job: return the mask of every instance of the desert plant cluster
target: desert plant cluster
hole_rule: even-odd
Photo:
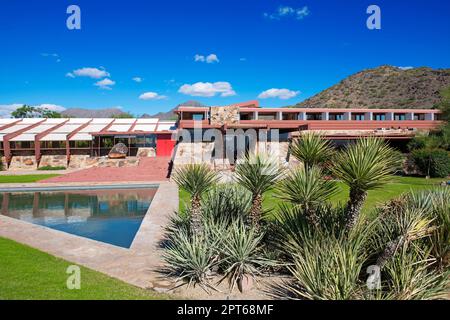
[[[198,286],[209,292],[216,290],[218,283],[226,281],[231,290],[242,290],[247,281],[271,277],[280,279],[269,291],[275,298],[290,299],[441,299],[448,295],[449,282],[450,216],[450,190],[445,187],[414,193],[407,193],[366,213],[361,212],[368,192],[389,183],[391,177],[399,167],[401,160],[396,152],[381,139],[363,138],[339,151],[333,149],[329,143],[317,134],[306,133],[292,143],[290,153],[299,160],[299,165],[290,169],[279,166],[277,161],[265,154],[249,155],[237,162],[234,174],[235,183],[221,184],[217,175],[204,164],[192,164],[176,170],[173,180],[191,195],[191,202],[173,217],[167,229],[167,246],[163,254],[169,272],[185,284]],[[333,203],[329,200],[337,190],[337,180],[350,187],[348,203]],[[268,211],[263,207],[264,195],[270,189],[281,200],[278,208]]]

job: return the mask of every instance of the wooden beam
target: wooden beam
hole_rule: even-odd
[[[45,119],[30,125],[24,128],[14,132],[8,134],[3,137],[4,151],[5,160],[6,164],[6,167],[9,167],[10,162],[12,157],[10,145],[10,140],[42,124],[47,120]]]
[[[8,124],[6,124],[0,127],[0,131],[4,130],[13,126],[20,123],[22,120],[23,119],[19,119],[15,121]]]
[[[67,165],[69,164],[70,160],[70,139],[82,130],[88,126],[92,123],[93,119],[90,119],[90,120],[80,126],[74,130],[66,136],[66,159]]]
[[[61,127],[69,121],[69,119],[66,120],[40,133],[36,134],[34,142],[35,144],[35,157],[37,166],[39,166],[39,163],[41,159],[41,155],[40,140],[44,137],[48,135],[48,134]]]

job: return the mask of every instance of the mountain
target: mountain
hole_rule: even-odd
[[[189,100],[178,105],[174,108],[167,112],[160,112],[156,114],[152,115],[151,115],[146,114],[142,115],[142,118],[148,117],[146,118],[158,118],[161,120],[175,120],[178,118],[177,117],[174,113],[174,112],[177,108],[181,106],[190,107],[204,107],[206,108],[207,106],[197,101],[193,100]]]
[[[63,117],[82,118],[112,118],[113,116],[117,116],[125,114],[127,114],[120,109],[118,108],[95,109],[93,109],[71,108],[69,108],[62,112],[61,113]]]
[[[413,109],[424,108],[434,108],[442,99],[440,93],[442,90],[450,86],[450,69],[433,69],[426,67],[408,69],[389,66],[381,66],[373,69],[364,70],[348,77],[337,84],[302,102],[295,105],[294,107],[308,108],[409,108]]]

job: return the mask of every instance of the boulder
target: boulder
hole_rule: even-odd
[[[121,159],[126,158],[128,151],[128,149],[125,144],[121,143],[119,143],[115,145],[114,146],[109,153],[108,156],[111,159]]]

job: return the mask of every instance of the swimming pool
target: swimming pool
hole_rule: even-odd
[[[148,187],[119,189],[115,187],[104,189],[87,188],[75,190],[68,188],[64,190],[43,190],[28,192],[21,192],[13,191],[0,193],[1,209],[2,215],[83,237],[126,248],[130,247],[145,215],[158,188],[152,187]]]

